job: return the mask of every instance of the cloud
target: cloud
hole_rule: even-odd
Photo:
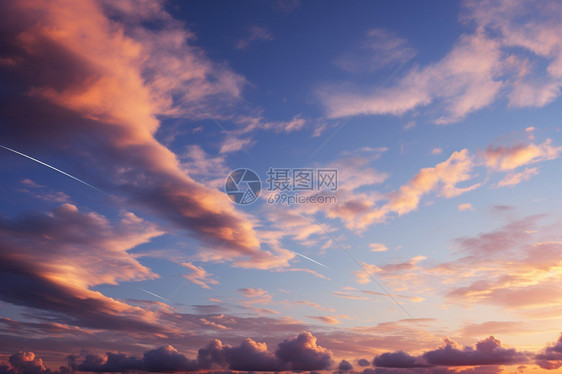
[[[383,252],[388,250],[388,249],[385,244],[379,243],[370,243],[369,246],[370,251],[375,252]]]
[[[386,202],[376,207],[371,207],[360,212],[355,212],[355,217],[352,225],[348,225],[351,229],[362,230],[369,224],[385,222],[391,214],[403,215],[417,209],[423,196],[433,191],[439,196],[447,198],[452,198],[480,187],[481,183],[474,183],[468,186],[459,186],[460,183],[473,179],[472,171],[477,164],[467,150],[463,150],[452,153],[448,159],[434,166],[421,169],[408,183],[378,199]]]
[[[307,332],[303,332],[293,339],[288,339],[280,343],[275,354],[269,351],[266,343],[257,342],[249,338],[244,339],[238,346],[232,346],[215,339],[199,350],[195,359],[191,359],[170,345],[164,346],[147,351],[139,358],[121,353],[89,354],[85,353],[81,356],[73,355],[68,356],[69,367],[61,367],[61,373],[70,373],[75,371],[98,372],[120,372],[137,371],[160,372],[184,372],[218,370],[259,371],[327,370],[332,363],[330,351],[317,345],[315,336]],[[4,374],[56,374],[45,367],[42,360],[38,358],[31,352],[20,352],[9,357],[10,367],[5,366]]]
[[[502,180],[498,182],[497,187],[513,186],[522,182],[527,181],[534,176],[538,174],[538,170],[535,166],[534,168],[525,168],[523,171],[519,172],[508,173]]]
[[[434,148],[431,150],[431,154],[434,155],[438,155],[442,153],[444,151],[440,148]]]
[[[197,367],[196,362],[187,358],[173,347],[169,345],[148,351],[139,359],[133,356],[127,356],[124,354],[107,352],[106,354],[98,355],[88,354],[83,358],[82,362],[77,362],[79,357],[73,356],[69,357],[72,369],[77,371],[98,372],[121,372],[137,370],[152,372],[194,371]]]
[[[560,294],[561,290],[560,283],[562,279],[560,269],[562,265],[561,244],[558,240],[558,224],[538,225],[539,219],[546,219],[544,214],[512,220],[502,227],[471,237],[461,237],[456,240],[456,251],[461,255],[458,259],[429,268],[423,271],[434,279],[439,276],[443,282],[442,291],[452,303],[464,305],[493,305],[503,307],[525,318],[535,319],[552,318],[555,307],[561,302]],[[511,260],[506,262],[506,257]]]
[[[369,361],[365,359],[359,359],[358,361],[357,359],[357,364],[361,367],[367,367],[371,365]]]
[[[401,351],[391,352],[384,353],[374,358],[373,365],[377,367],[396,368],[408,368],[425,367],[429,366],[426,363],[420,362],[419,358],[414,357],[405,352]]]
[[[279,344],[278,350],[276,352],[277,357],[290,365],[290,370],[324,370],[329,368],[332,364],[332,355],[331,351],[318,345],[315,337],[310,332],[304,332],[292,339],[285,340]]]
[[[461,211],[474,210],[474,209],[470,203],[463,203],[458,205],[458,210]]]
[[[334,315],[332,316],[306,316],[309,318],[317,320],[326,324],[332,325],[339,324],[342,322],[338,319],[340,318],[344,318],[346,319],[350,318],[348,316]]]
[[[249,338],[244,339],[238,346],[231,346],[216,339],[198,351],[196,360],[191,360],[171,346],[162,347],[146,352],[141,359],[120,354],[108,353],[100,356],[87,355],[80,364],[77,358],[73,356],[72,367],[76,370],[98,372],[111,372],[137,370],[144,370],[152,372],[166,372],[212,370],[263,371],[312,370],[325,370],[331,366],[331,351],[316,345],[316,338],[307,332],[302,332],[298,337],[281,342],[275,354],[268,351],[266,344],[257,342]]]
[[[197,266],[190,262],[185,263],[181,265],[193,271],[189,274],[183,275],[183,277],[191,282],[196,284],[206,289],[212,289],[208,284],[216,285],[220,283],[217,280],[212,278],[212,274],[209,273],[204,269],[200,266]]]
[[[250,300],[244,302],[250,304],[258,303],[263,304],[267,304],[272,302],[272,295],[268,291],[258,288],[242,288],[237,291]]]
[[[2,17],[9,17],[14,22],[2,22],[2,44],[17,64],[0,67],[0,76],[10,82],[10,90],[2,93],[2,138],[10,145],[40,157],[52,154],[71,160],[70,173],[80,169],[84,177],[105,191],[125,197],[124,204],[155,215],[175,228],[184,230],[207,246],[221,247],[214,260],[240,261],[239,265],[245,267],[272,268],[288,265],[288,255],[276,257],[274,253],[262,251],[252,224],[239,225],[249,217],[236,211],[225,195],[194,180],[177,159],[176,155],[157,140],[155,134],[162,126],[161,118],[188,116],[192,119],[213,119],[219,121],[230,116],[227,109],[240,99],[245,80],[226,66],[212,62],[202,50],[193,45],[194,35],[164,10],[161,4],[123,2],[119,3],[87,1],[69,4],[62,1],[29,0],[23,3],[2,3]],[[145,25],[159,23],[158,28]]]
[[[338,370],[341,371],[349,371],[353,369],[353,367],[351,363],[345,360],[342,360],[338,365]]]
[[[250,34],[248,37],[238,41],[235,45],[235,49],[247,49],[251,43],[258,41],[270,41],[274,39],[273,35],[264,28],[259,26],[254,25],[250,29]]]
[[[535,356],[536,364],[540,366],[541,368],[549,370],[554,370],[562,367],[562,335],[558,340],[555,345],[548,346],[540,353]]]
[[[53,372],[45,366],[42,359],[37,357],[33,352],[17,352],[19,353],[12,354],[9,358],[10,370],[6,367],[2,369],[2,364],[0,361],[0,371],[4,372],[4,371],[8,374],[50,374],[67,373],[68,371],[63,367],[58,371]]]
[[[445,345],[439,348],[427,351],[420,356],[414,356],[402,351],[384,353],[374,358],[373,364],[378,367],[393,368],[417,368],[433,366],[442,366],[446,367],[467,366],[496,365],[507,365],[525,362],[529,359],[524,354],[512,348],[510,349],[502,347],[501,342],[492,336],[491,336],[477,343],[475,348],[471,347],[466,347],[462,349],[454,342],[445,338]]]
[[[399,115],[432,104],[445,114],[434,119],[435,124],[446,124],[462,120],[470,113],[485,108],[501,97],[508,97],[510,107],[541,107],[550,103],[559,96],[562,85],[562,43],[558,36],[562,30],[562,6],[555,1],[539,2],[509,1],[484,1],[464,2],[459,18],[466,28],[466,32],[459,36],[449,52],[440,60],[420,67],[416,65],[394,80],[390,86],[380,83],[376,85],[328,84],[318,94],[328,117],[339,118],[351,115],[379,115],[384,114]],[[353,61],[343,60],[339,66],[352,70],[358,70]],[[435,112],[434,108],[428,108],[428,113]],[[389,38],[396,45],[395,39]]]
[[[532,143],[528,144],[519,144],[512,146],[489,146],[483,153],[485,165],[489,168],[499,171],[509,171],[522,166],[544,161],[558,158],[561,151],[562,147],[555,147],[551,145],[551,139],[547,139],[546,141],[538,145]]]
[[[424,352],[423,357],[429,364],[447,366],[465,366],[488,365],[503,365],[524,362],[527,360],[526,356],[512,348],[511,349],[503,348],[500,341],[492,336],[478,342],[475,349],[471,347],[467,347],[461,350],[455,347],[449,342],[443,347],[432,351]]]
[[[101,292],[90,290],[95,286],[103,284],[117,284],[121,282],[153,279],[157,277],[151,270],[139,263],[135,256],[129,253],[131,249],[163,233],[154,226],[129,212],[122,212],[119,218],[112,222],[97,213],[80,212],[75,205],[64,204],[47,214],[35,214],[12,220],[0,219],[0,299],[13,304],[31,308],[37,316],[56,316],[61,322],[84,327],[114,330],[164,331],[152,321],[152,313],[118,300],[104,296]]]
[[[264,371],[297,371],[327,370],[334,366],[331,351],[318,345],[314,336],[308,332],[303,332],[293,338],[282,341],[275,352],[271,352],[265,343],[246,338],[234,346],[215,339],[198,350],[193,360],[170,345],[149,350],[139,356],[133,356],[122,353],[110,352],[102,354],[92,354],[84,351],[79,355],[71,355],[67,357],[68,367],[60,367],[60,373],[70,373],[75,371],[104,372],[146,371],[151,372],[177,372],[196,371],[201,372],[230,370],[259,372]],[[493,371],[494,365],[511,365],[523,363],[528,359],[526,355],[513,349],[504,348],[498,340],[491,336],[478,342],[475,347],[461,347],[446,337],[444,346],[428,351],[416,357],[403,351],[388,352],[377,355],[373,360],[373,365],[378,369],[414,369],[418,368],[420,373],[461,371],[459,372],[488,372],[485,367]],[[59,374],[46,368],[42,361],[31,352],[20,352],[11,356],[9,365],[0,366],[3,374]],[[536,355],[537,361],[545,359],[541,354],[550,354],[546,360],[559,360],[557,344]],[[353,371],[350,359],[342,359],[336,367],[340,371]],[[362,359],[356,361],[360,367],[369,367],[369,361]],[[360,344],[372,346],[376,345],[376,340],[362,340]],[[330,339],[338,341],[347,335],[336,334]],[[385,336],[383,341],[388,341],[393,336]],[[550,363],[539,361],[548,368]]]
[[[352,51],[347,52],[336,59],[334,63],[341,69],[352,73],[365,72],[371,72],[394,65],[403,64],[415,56],[415,52],[408,44],[407,40],[400,38],[392,32],[379,28],[368,31],[364,40]]]

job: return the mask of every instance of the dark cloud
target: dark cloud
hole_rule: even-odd
[[[267,346],[263,343],[259,343],[247,338],[237,347],[230,348],[225,351],[229,362],[229,368],[233,370],[254,371],[277,371],[282,370],[287,366],[274,355],[267,351]]]
[[[224,313],[227,309],[219,305],[192,305],[192,307],[197,313],[204,314],[217,314]]]
[[[338,370],[343,371],[349,371],[353,369],[353,367],[350,362],[346,361],[347,360],[342,360],[338,365]]]
[[[368,360],[364,359],[359,359],[358,361],[357,359],[357,364],[361,367],[367,367],[371,365],[371,364]]]
[[[178,352],[171,345],[166,347],[162,347],[146,352],[143,357],[143,366],[145,370],[155,372],[191,371],[195,370],[197,366],[196,362],[187,358],[182,354]]]
[[[562,365],[562,334],[555,345],[546,347],[543,352],[539,353],[535,357],[536,362],[541,368],[549,370],[559,369]]]
[[[505,365],[523,362],[527,360],[526,356],[512,348],[508,349],[502,347],[501,342],[492,336],[476,343],[476,348],[468,347],[461,349],[454,347],[451,343],[447,343],[445,346],[432,351],[424,352],[423,357],[429,364],[445,366],[466,366],[489,365]]]
[[[34,353],[30,352],[19,352],[10,356],[8,360],[9,364],[0,362],[0,374],[68,374],[72,371],[65,367],[61,367],[58,371],[52,371],[44,366],[42,359],[36,357]]]
[[[142,265],[127,251],[159,234],[157,229],[131,213],[123,213],[120,220],[112,224],[103,216],[93,213],[80,212],[75,205],[64,204],[47,214],[28,215],[12,220],[0,219],[0,299],[13,304],[29,308],[34,316],[44,319],[56,317],[58,322],[89,328],[109,330],[122,330],[151,332],[162,331],[154,322],[149,320],[149,314],[142,309],[105,296],[89,288],[104,283],[116,283],[120,281],[150,279],[156,277],[149,269]]]
[[[520,363],[527,361],[526,355],[513,349],[506,349],[501,346],[501,342],[492,336],[477,343],[475,348],[471,347],[467,347],[460,349],[454,342],[447,340],[445,346],[429,351],[418,357],[410,355],[402,351],[384,353],[376,357],[373,362],[376,367],[387,368],[398,368],[402,369],[411,368],[426,368],[432,366],[454,367],[459,366],[481,366],[506,365]],[[436,368],[431,368],[432,372]]]
[[[374,358],[373,365],[377,367],[404,368],[428,367],[428,365],[422,362],[417,358],[406,353],[402,351],[398,351],[396,352],[390,352],[384,353]]]
[[[178,160],[175,154],[157,140],[155,136],[163,117],[184,116],[195,119],[208,118],[211,114],[198,106],[212,100],[215,117],[223,118],[221,111],[240,99],[245,80],[226,66],[213,63],[202,50],[190,44],[191,34],[158,3],[143,3],[111,6],[111,2],[85,1],[69,4],[62,1],[35,0],[26,5],[14,2],[0,4],[0,46],[4,63],[0,64],[0,79],[4,83],[0,95],[0,137],[6,145],[40,159],[58,157],[64,159],[69,172],[108,192],[121,196],[127,204],[164,219],[174,228],[185,230],[206,245],[222,248],[214,258],[232,260],[243,258],[246,267],[270,268],[284,266],[292,256],[287,253],[281,258],[261,249],[256,233],[244,215],[236,211],[225,194],[197,182]],[[168,76],[168,71],[181,83],[182,87]],[[77,28],[89,30],[85,33],[74,32]],[[162,27],[145,27],[154,22]]]
[[[330,367],[332,363],[331,351],[325,348],[318,346],[316,342],[316,338],[309,332],[303,332],[293,339],[283,341],[279,345],[276,355],[280,359],[290,365],[291,370],[324,370]]]
[[[102,372],[118,372],[134,370],[141,370],[153,372],[164,372],[210,370],[263,371],[314,370],[301,368],[315,368],[319,370],[328,369],[331,364],[331,353],[326,349],[316,345],[316,338],[306,331],[293,339],[287,340],[279,344],[279,350],[274,354],[268,351],[267,345],[247,338],[237,346],[230,346],[216,339],[198,351],[197,358],[193,360],[180,353],[172,346],[162,347],[146,352],[141,359],[123,354],[109,353],[102,355],[86,355],[81,361],[75,356],[68,357],[73,369],[79,371]],[[340,367],[344,366],[350,368],[341,370],[351,370],[351,366],[347,361],[342,361]]]

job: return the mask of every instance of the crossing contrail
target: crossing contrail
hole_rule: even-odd
[[[329,269],[329,267],[319,262],[304,255],[291,250],[288,250],[291,252],[312,262]]]
[[[2,145],[0,145],[0,147],[27,158],[50,168],[60,173],[77,181],[98,191],[105,194],[106,193],[97,188],[80,179],[73,176],[44,162],[43,162],[32,157],[22,153],[15,150]]]

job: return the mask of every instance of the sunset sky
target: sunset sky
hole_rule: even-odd
[[[20,0],[0,2],[0,374],[68,374],[75,371],[223,372],[424,373],[530,373],[562,371],[562,83],[562,1],[302,1],[296,0],[188,1]],[[249,204],[235,204],[224,189],[227,177],[236,169],[252,169],[262,181],[259,197]],[[286,192],[270,187],[284,169],[294,176],[298,169],[312,170],[315,182],[310,190],[296,191],[293,178]],[[337,171],[337,185],[319,187],[318,172]],[[242,181],[237,185],[244,193],[252,183]],[[302,201],[288,204],[287,195]]]

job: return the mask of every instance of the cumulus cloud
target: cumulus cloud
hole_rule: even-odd
[[[62,367],[57,371],[52,371],[45,366],[42,359],[37,357],[33,352],[23,352],[19,352],[14,354],[9,357],[9,365],[3,365],[0,361],[0,372],[3,374],[65,374],[71,372],[66,367]]]
[[[401,351],[395,352],[387,352],[375,357],[373,361],[373,365],[377,367],[400,368],[408,368],[425,367],[429,366],[426,363],[420,362],[420,359],[410,355],[408,353]]]
[[[513,70],[512,90],[509,95],[509,102],[511,106],[521,107],[530,106],[538,107],[546,105],[558,97],[562,80],[562,43],[558,36],[562,28],[560,17],[562,13],[562,8],[557,1],[539,2],[509,1],[496,2],[485,0],[478,3],[464,3],[468,11],[466,18],[475,21],[479,27],[488,28],[497,34],[500,41],[507,48],[511,48],[510,53],[506,53],[506,61]],[[513,51],[513,47],[520,48],[529,54],[518,55]],[[511,66],[509,59],[518,61],[515,66]],[[537,65],[539,59],[544,59],[546,64]],[[522,17],[532,13],[534,17]],[[532,65],[529,67],[529,58]]]
[[[424,68],[413,68],[391,87],[371,88],[374,93],[357,92],[358,90],[343,86],[339,90],[323,91],[336,93],[325,93],[320,95],[329,118],[337,118],[358,114],[368,115],[385,114],[400,115],[421,106],[426,106],[437,100],[443,105],[446,115],[435,119],[435,123],[444,124],[461,120],[469,113],[489,105],[496,97],[503,84],[497,80],[501,54],[498,43],[482,33],[463,34],[449,54],[440,61]],[[358,103],[365,103],[361,107]]]
[[[239,294],[240,293],[248,299],[245,303],[252,304],[256,303],[263,304],[272,303],[272,295],[268,291],[258,288],[243,288],[238,290]]]
[[[342,360],[338,365],[338,370],[343,371],[349,371],[353,369],[353,367],[351,363],[346,360]]]
[[[534,168],[526,168],[520,172],[516,172],[508,173],[502,180],[498,182],[497,187],[502,187],[513,186],[530,179],[534,176],[538,174],[538,170],[535,166]]]
[[[118,372],[136,370],[141,370],[153,372],[166,372],[216,370],[258,371],[318,370],[328,369],[332,363],[330,351],[317,345],[315,337],[306,331],[293,339],[289,339],[280,343],[277,351],[273,353],[269,351],[266,343],[257,342],[249,338],[244,339],[238,346],[232,346],[215,339],[198,351],[196,359],[190,359],[171,346],[162,347],[148,351],[140,358],[117,353],[108,353],[101,355],[95,355],[89,354],[82,358],[75,356],[69,356],[70,365],[73,370],[97,372]]]
[[[474,210],[473,206],[469,203],[462,203],[464,204],[459,204],[458,207],[457,207],[459,211],[461,211]]]
[[[394,65],[399,64],[403,64],[415,56],[415,50],[408,45],[407,40],[401,38],[394,33],[384,29],[379,28],[368,31],[365,36],[365,40],[359,43],[354,50],[349,51],[338,57],[334,63],[343,70],[354,73],[363,72],[370,72]]]
[[[383,252],[388,250],[388,249],[385,244],[379,243],[370,243],[369,246],[370,251],[375,252]]]
[[[536,363],[543,369],[552,370],[562,367],[562,335],[555,344],[551,346],[546,347],[543,351],[535,356]]]
[[[506,348],[502,347],[501,342],[492,336],[478,342],[475,347],[468,347],[462,348],[449,339],[445,339],[445,345],[439,348],[433,350],[427,351],[420,356],[413,356],[403,351],[389,352],[375,357],[373,364],[378,367],[395,368],[412,368],[434,366],[443,366],[447,367],[466,366],[497,365],[506,365],[526,362],[528,359],[525,354],[519,352],[512,348]]]
[[[339,324],[341,323],[340,319],[349,319],[349,317],[345,315],[331,315],[327,316],[306,316],[309,318],[317,320],[326,324],[332,325]]]
[[[445,346],[432,351],[424,352],[423,357],[428,363],[433,365],[454,366],[498,365],[525,362],[527,359],[523,353],[518,352],[513,348],[510,349],[502,347],[501,342],[492,336],[491,336],[477,343],[475,348],[470,347],[466,347],[462,350],[457,348],[451,343],[447,343]]]
[[[318,345],[316,338],[310,332],[304,332],[292,339],[287,339],[280,343],[275,355],[280,359],[288,364],[291,370],[324,370],[329,368],[332,364],[332,355],[331,351]]]
[[[289,133],[301,130],[308,122],[300,115],[295,115],[290,121],[271,121],[266,119],[260,114],[252,116],[241,116],[237,117],[236,122],[242,127],[239,129],[234,131],[235,134],[240,134],[240,135],[248,133],[252,131],[260,130],[265,131],[271,131],[275,133],[283,133],[281,132]]]

